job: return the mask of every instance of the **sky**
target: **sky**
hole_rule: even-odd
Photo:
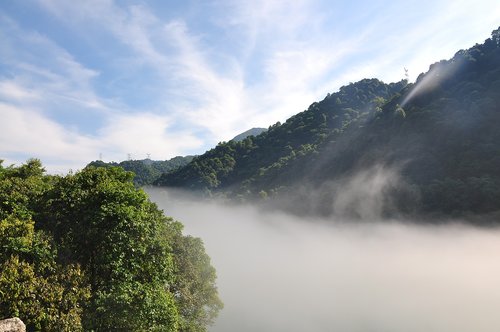
[[[253,127],[267,127],[306,109],[311,104],[338,90],[341,86],[366,78],[378,78],[388,83],[405,79],[405,67],[412,82],[434,62],[452,57],[457,51],[483,42],[500,23],[500,6],[497,0],[410,0],[406,1],[264,0],[243,1],[231,0],[184,1],[92,0],[83,1],[45,0],[4,1],[0,1],[0,157],[5,165],[20,164],[31,158],[40,158],[48,172],[61,173],[82,168],[91,160],[120,161],[129,158],[163,160],[179,155],[198,154]]]

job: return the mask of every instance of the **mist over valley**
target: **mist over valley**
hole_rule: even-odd
[[[217,283],[219,292],[225,306],[211,331],[329,331],[333,330],[354,331],[498,331],[500,320],[496,309],[500,304],[500,289],[497,285],[500,275],[500,230],[496,228],[476,228],[461,220],[449,220],[443,225],[424,225],[418,221],[369,219],[354,221],[335,217],[327,219],[301,217],[248,205],[235,205],[224,202],[202,200],[187,193],[147,187],[148,194],[166,213],[183,222],[187,233],[202,238],[218,276]]]

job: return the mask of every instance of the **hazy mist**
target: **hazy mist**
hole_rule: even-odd
[[[186,233],[201,237],[217,271],[219,292],[225,306],[211,331],[416,331],[489,331],[496,332],[500,330],[500,283],[500,230],[474,228],[457,222],[439,226],[425,226],[399,221],[366,220],[362,222],[346,222],[340,219],[310,220],[270,211],[265,212],[250,206],[236,206],[215,202],[200,201],[176,192],[146,188],[152,199],[169,215],[184,223]]]

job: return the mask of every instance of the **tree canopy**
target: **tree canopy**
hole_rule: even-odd
[[[205,331],[222,307],[215,283],[216,275],[200,239],[183,235],[181,224],[164,215],[142,190],[136,188],[132,182],[133,174],[118,167],[97,168],[88,167],[77,173],[60,176],[45,175],[39,160],[31,160],[18,167],[0,167],[0,319],[18,315],[27,325],[29,330],[46,331],[108,331],[112,330],[137,331]]]

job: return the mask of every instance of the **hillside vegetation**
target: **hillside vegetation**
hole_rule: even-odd
[[[332,214],[343,193],[341,184],[351,183],[359,176],[372,180],[378,174],[392,174],[377,193],[381,195],[382,214],[404,213],[414,215],[450,215],[455,216],[490,213],[500,210],[500,129],[500,29],[496,29],[484,43],[456,53],[454,57],[431,65],[428,72],[420,75],[413,85],[405,81],[387,84],[375,79],[365,79],[343,87],[284,122],[270,126],[267,132],[239,141],[223,142],[179,169],[163,175],[156,181],[157,185],[201,191],[210,195],[219,195],[245,200],[260,200],[270,204],[277,204],[298,213]],[[355,217],[358,213],[354,207],[343,209]],[[309,199],[312,195],[317,199],[312,204]]]
[[[156,181],[162,174],[167,173],[188,164],[195,156],[178,156],[171,159],[163,161],[158,161],[149,159],[139,160],[132,160],[122,161],[118,163],[116,162],[104,162],[101,160],[92,161],[86,166],[103,167],[120,167],[127,171],[133,172],[134,174],[133,182],[138,186],[149,185]]]

